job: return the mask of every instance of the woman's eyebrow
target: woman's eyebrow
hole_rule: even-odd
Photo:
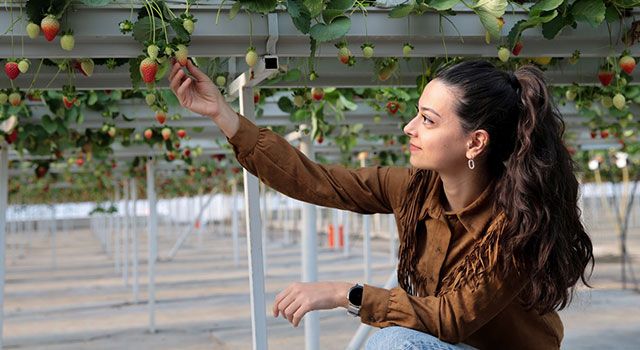
[[[429,111],[433,113],[437,116],[442,119],[442,116],[434,110],[432,108],[426,107],[420,107],[420,110],[423,111]]]

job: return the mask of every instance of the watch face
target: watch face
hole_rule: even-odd
[[[362,302],[363,288],[364,287],[358,286],[353,288],[352,288],[349,294],[349,301],[353,304],[357,306],[360,306]]]

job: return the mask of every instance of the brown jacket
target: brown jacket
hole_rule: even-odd
[[[517,296],[527,286],[528,278],[522,275],[498,277],[493,271],[473,275],[473,282],[464,280],[452,287],[443,288],[443,281],[454,279],[454,275],[469,276],[460,273],[465,262],[474,267],[474,253],[485,248],[481,244],[489,227],[498,220],[491,215],[494,183],[490,184],[475,201],[457,213],[446,212],[441,205],[442,182],[436,172],[430,172],[427,200],[422,207],[415,233],[418,237],[418,249],[424,251],[417,268],[427,282],[424,288],[426,295],[412,296],[399,287],[389,290],[365,284],[361,312],[361,322],[378,327],[401,326],[429,333],[447,342],[456,343],[463,342],[480,349],[559,349],[563,335],[563,325],[556,311],[541,315],[534,311],[527,311],[519,304]],[[309,203],[367,214],[378,213],[393,213],[398,219],[409,179],[415,169],[399,167],[369,167],[353,170],[337,165],[320,165],[310,160],[283,138],[267,129],[258,127],[239,113],[241,127],[229,141],[241,165],[272,188],[289,196]]]

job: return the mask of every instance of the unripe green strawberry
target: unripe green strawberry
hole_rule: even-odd
[[[406,42],[403,46],[403,55],[404,57],[408,57],[410,55],[414,48],[411,44],[407,43]]]
[[[171,135],[171,129],[167,128],[163,128],[161,131],[162,136],[165,141],[169,139]]]
[[[109,132],[107,132],[110,137],[113,138],[116,136],[116,131],[117,131],[115,127],[111,126],[108,131]]]
[[[510,50],[505,47],[501,47],[498,51],[498,57],[502,62],[506,62],[509,60],[510,54]]]
[[[613,98],[613,104],[618,110],[622,110],[625,106],[626,101],[625,96],[620,93],[617,93]]]
[[[245,54],[245,61],[249,67],[253,67],[257,64],[258,58],[258,56],[255,50],[255,48],[251,47],[247,50],[246,56]]]
[[[147,47],[147,51],[148,55],[151,59],[155,59],[158,57],[159,51],[159,47],[156,45],[152,44]]]
[[[218,75],[216,78],[216,85],[221,86],[221,87],[226,85],[226,77],[223,75]]]
[[[40,27],[47,41],[52,41],[55,37],[59,31],[60,27],[59,21],[57,19],[54,15],[48,15],[43,18],[40,24]]]
[[[8,95],[6,93],[2,92],[0,92],[0,105],[5,104],[8,100]]]
[[[613,105],[613,101],[611,97],[609,96],[603,96],[601,99],[601,103],[603,107],[608,108],[612,107]]]
[[[180,63],[181,66],[185,66],[187,65],[188,55],[188,50],[186,46],[182,44],[178,44],[176,48],[175,55],[176,60]]]
[[[293,101],[294,105],[299,108],[303,106],[305,101],[304,97],[300,95],[295,95]]]
[[[20,93],[17,92],[13,92],[8,96],[8,100],[9,102],[12,106],[16,106],[20,105],[21,101],[21,97]]]
[[[22,59],[18,64],[18,68],[21,73],[25,73],[28,71],[29,67],[29,61],[25,59]]]
[[[75,40],[72,34],[66,34],[61,37],[60,42],[61,48],[67,51],[72,51],[74,48],[75,44]]]
[[[574,101],[577,95],[577,94],[574,90],[570,89],[568,89],[565,94],[566,99],[569,101]]]
[[[368,43],[365,43],[361,45],[362,51],[362,57],[366,58],[370,58],[373,57],[373,45]]]
[[[147,104],[148,105],[150,106],[154,104],[156,100],[156,98],[155,94],[150,93],[145,96],[145,100]]]
[[[631,75],[636,65],[636,62],[634,58],[628,55],[625,55],[619,60],[619,64],[620,68],[628,74]]]
[[[183,28],[190,34],[192,34],[194,30],[194,23],[190,18],[189,20],[188,18],[183,21]]]
[[[40,27],[36,24],[32,22],[29,22],[26,27],[26,31],[28,35],[31,39],[34,39],[38,37],[40,31]]]

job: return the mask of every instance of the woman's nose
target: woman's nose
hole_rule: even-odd
[[[413,127],[413,121],[416,119],[414,118],[407,123],[403,129],[404,133],[408,136],[410,137],[414,137],[415,135],[415,131]]]

